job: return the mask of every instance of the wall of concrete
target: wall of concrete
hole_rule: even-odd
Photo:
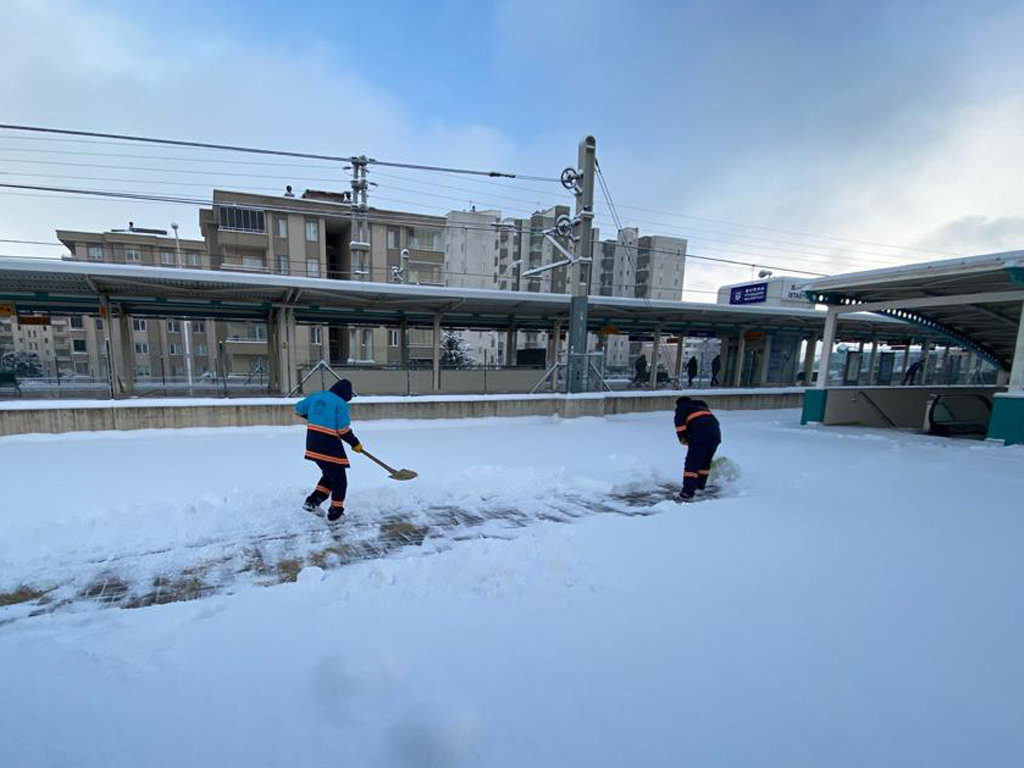
[[[874,427],[891,427],[917,429],[923,428],[929,402],[933,396],[940,394],[978,394],[991,398],[1004,388],[959,386],[944,387],[926,386],[907,387],[829,387],[823,423],[834,425],[854,425]]]
[[[235,401],[227,400],[214,404],[196,404],[180,401],[161,404],[157,401],[114,401],[58,407],[55,402],[37,408],[26,402],[10,408],[0,408],[0,435],[83,431],[205,427],[270,426],[304,423],[294,414],[293,400],[252,399]],[[575,396],[553,395],[474,397],[423,397],[369,398],[352,402],[352,415],[354,420],[548,416],[575,417],[672,410],[679,392],[658,393],[621,393]],[[794,388],[698,395],[714,409],[725,410],[792,408],[800,407],[803,389]]]

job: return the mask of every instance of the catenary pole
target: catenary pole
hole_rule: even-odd
[[[585,392],[587,379],[587,334],[589,285],[584,280],[583,263],[589,264],[592,257],[592,232],[596,153],[596,139],[588,135],[579,143],[578,160],[579,185],[576,195],[576,257],[570,268],[571,293],[568,341],[568,367],[567,386],[570,393]]]

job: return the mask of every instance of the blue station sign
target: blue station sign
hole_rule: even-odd
[[[730,305],[758,303],[766,302],[768,283],[757,283],[740,286],[737,286],[730,289]]]

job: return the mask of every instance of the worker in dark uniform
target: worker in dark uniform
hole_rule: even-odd
[[[635,374],[633,383],[639,386],[642,386],[648,383],[649,375],[646,357],[641,354],[636,360],[634,364]]]
[[[680,443],[688,447],[684,468],[683,486],[679,495],[682,501],[691,501],[697,492],[706,488],[714,455],[721,441],[720,424],[705,402],[684,396],[677,399],[674,420],[676,433]]]
[[[909,366],[905,374],[902,382],[905,387],[908,384],[912,386],[916,384],[916,379],[923,366],[922,360],[918,360]]]
[[[692,387],[694,379],[698,376],[698,362],[695,356],[691,356],[687,364],[688,387]]]
[[[718,386],[719,384],[718,376],[721,369],[721,359],[720,355],[716,355],[711,364],[711,371],[712,375],[710,385],[713,386]]]
[[[329,390],[316,393],[296,403],[295,409],[299,416],[308,421],[305,458],[315,462],[321,470],[321,477],[314,490],[306,499],[303,507],[308,511],[315,511],[327,497],[331,497],[330,509],[327,515],[329,521],[337,521],[343,515],[347,488],[347,469],[349,462],[343,444],[348,443],[356,453],[362,452],[362,447],[352,430],[348,403],[354,395],[351,382],[345,378],[334,384]]]

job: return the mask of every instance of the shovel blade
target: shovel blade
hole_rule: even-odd
[[[391,473],[390,478],[396,480],[402,481],[409,480],[416,478],[419,475],[414,471],[404,468],[395,471]]]

